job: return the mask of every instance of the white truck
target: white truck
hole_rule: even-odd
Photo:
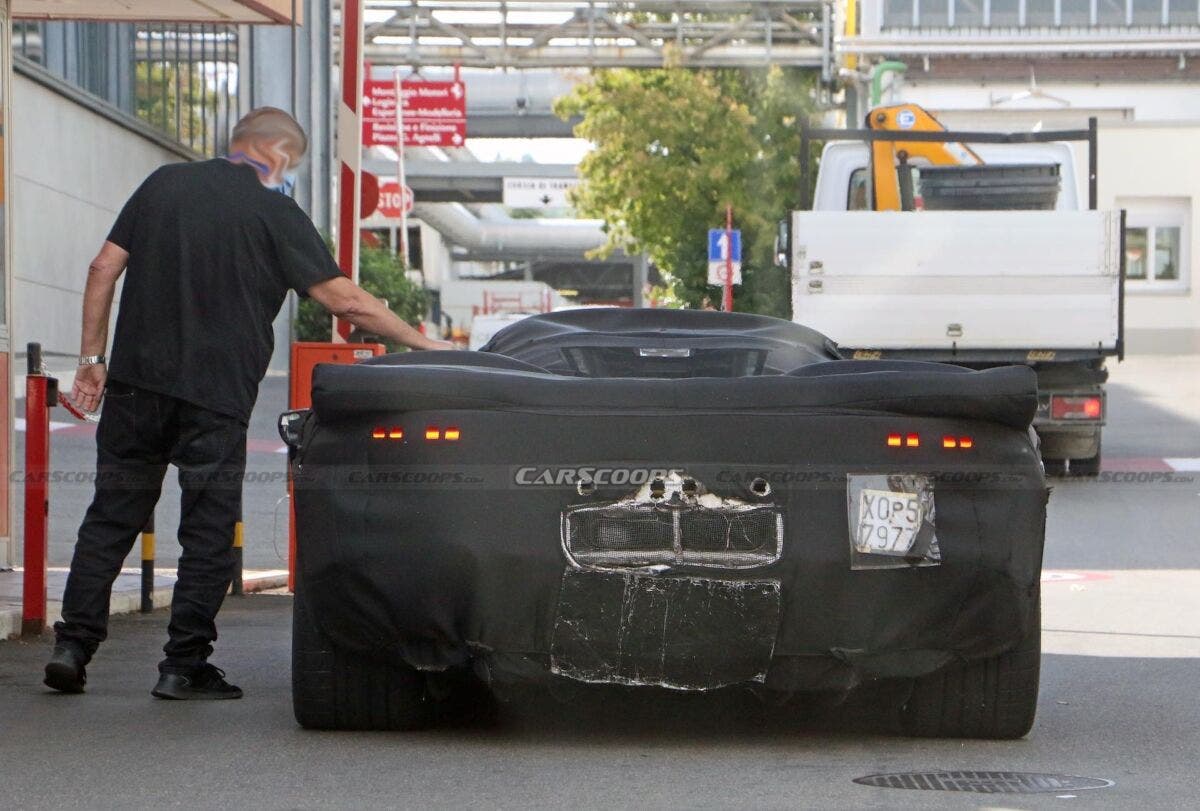
[[[1026,363],[1038,372],[1039,407],[1035,423],[1047,472],[1091,475],[1100,471],[1102,426],[1106,415],[1105,359],[1122,354],[1124,256],[1122,212],[1095,211],[1079,202],[1071,145],[1053,139],[1055,135],[1080,136],[1079,132],[985,138],[1024,138],[1022,143],[971,143],[982,164],[999,167],[1021,164],[1057,165],[1061,186],[1053,210],[922,210],[919,182],[908,190],[917,210],[881,211],[871,209],[872,149],[877,141],[899,139],[868,130],[845,133],[848,140],[828,140],[823,150],[811,210],[792,212],[785,234],[790,255],[793,319],[833,338],[848,357],[868,360],[896,358],[947,362],[975,368]],[[1089,143],[1094,168],[1094,124]],[[1095,198],[1094,169],[1089,197]],[[920,160],[910,164],[920,173]]]

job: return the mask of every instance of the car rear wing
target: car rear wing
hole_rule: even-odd
[[[427,410],[481,410],[510,411],[566,410],[581,415],[630,411],[654,411],[745,414],[814,410],[983,420],[1022,429],[1030,425],[1037,407],[1036,375],[1031,368],[1016,366],[974,371],[947,365],[932,369],[928,364],[899,362],[880,372],[867,362],[831,361],[804,366],[789,374],[748,377],[667,379],[583,378],[492,368],[438,365],[437,353],[429,353],[428,364],[410,363],[400,366],[364,365],[319,365],[314,372],[313,405],[319,421],[332,421],[379,413]]]

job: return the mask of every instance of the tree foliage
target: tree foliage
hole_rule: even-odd
[[[403,260],[387,247],[375,247],[363,244],[360,249],[359,284],[367,292],[385,301],[391,310],[404,321],[416,325],[423,319],[428,305],[427,296],[422,287],[407,277]],[[294,329],[296,341],[331,341],[332,319],[323,307],[311,299],[302,299],[299,303]],[[397,345],[388,344],[388,351],[401,351]]]
[[[579,166],[583,182],[574,192],[574,202],[581,215],[602,218],[609,238],[607,248],[647,253],[662,273],[672,296],[686,306],[697,307],[720,300],[720,289],[707,285],[706,230],[724,225],[726,205],[733,205],[735,226],[743,231],[743,286],[735,291],[735,309],[787,317],[790,313],[789,272],[773,265],[776,223],[800,203],[800,122],[811,112],[813,81],[806,73],[782,69],[698,71],[675,67],[646,71],[622,69],[601,71],[556,103],[559,116],[583,116],[575,132],[595,145]]]
[[[134,110],[137,117],[188,145],[198,149],[202,147],[203,133],[206,126],[205,114],[212,115],[218,108],[218,93],[206,87],[205,78],[199,69],[190,70],[182,63],[164,63],[138,62],[135,69]],[[208,154],[213,154],[216,140],[215,134],[209,134]]]

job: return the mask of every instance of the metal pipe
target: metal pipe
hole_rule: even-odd
[[[1089,210],[1096,210],[1098,206],[1098,119],[1093,116],[1088,119],[1089,169]]]
[[[871,107],[876,107],[881,103],[882,95],[882,82],[885,75],[892,74],[904,74],[907,70],[907,65],[902,62],[889,60],[880,63],[873,67],[871,74],[870,103]]]

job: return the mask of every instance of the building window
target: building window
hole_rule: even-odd
[[[913,0],[884,0],[883,23],[883,28],[913,28]]]
[[[985,25],[984,12],[985,0],[953,0],[955,13],[954,22],[955,27],[977,28]]]
[[[1157,26],[1163,24],[1163,0],[1132,0],[1132,24],[1138,26]]]
[[[1025,0],[1026,8],[1025,25],[1032,27],[1054,27],[1057,23],[1055,9],[1057,4],[1056,0]]]
[[[1024,9],[1022,0],[992,0],[990,7],[990,26],[1003,28],[1016,27],[1021,24]]]
[[[1073,27],[1086,27],[1092,24],[1091,10],[1092,6],[1092,0],[1061,0],[1061,25]]]
[[[36,64],[53,75],[149,125],[201,155],[213,156],[225,151],[230,127],[248,107],[239,97],[239,63],[242,58],[251,59],[248,36],[243,43],[238,26],[57,22],[22,22],[13,27],[12,50],[25,59],[24,65]]]
[[[949,14],[950,0],[920,0],[918,25],[923,28],[945,28],[949,26]]]
[[[1194,0],[1169,0],[1168,15],[1168,24],[1173,25],[1197,25],[1200,21],[1200,5]]]
[[[1126,210],[1125,250],[1126,254],[1126,273],[1130,291],[1144,290],[1179,291],[1187,290],[1189,285],[1188,249],[1189,245],[1190,198],[1129,198],[1118,201],[1118,206]]]
[[[1012,28],[1087,27],[1091,26],[1128,27],[1195,26],[1200,23],[1200,2],[1196,0],[883,0],[882,29],[917,28],[925,29],[990,27],[995,28]]]

